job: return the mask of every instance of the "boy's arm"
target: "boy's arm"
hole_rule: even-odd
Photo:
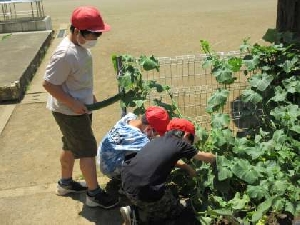
[[[59,101],[63,103],[68,107],[74,112],[78,114],[84,114],[88,112],[88,111],[85,105],[79,101],[75,99],[71,96],[69,95],[63,90],[61,85],[55,85],[47,81],[43,81],[43,86],[47,92],[48,92]]]
[[[177,167],[186,171],[191,177],[195,177],[196,176],[196,172],[191,166],[187,164],[182,160],[178,160],[176,164],[176,168]]]
[[[213,154],[209,152],[204,152],[200,151],[192,158],[199,161],[203,161],[208,163],[212,163],[215,162],[216,158],[217,157]]]

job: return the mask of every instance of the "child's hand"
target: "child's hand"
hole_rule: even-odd
[[[193,157],[197,160],[203,161],[204,162],[211,163],[215,162],[216,158],[217,157],[213,154],[209,152],[204,152],[200,151]]]

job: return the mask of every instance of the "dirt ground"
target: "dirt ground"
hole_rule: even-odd
[[[117,92],[116,76],[111,61],[111,55],[116,54],[128,54],[136,56],[144,55],[165,56],[171,57],[190,54],[191,55],[200,53],[200,39],[208,40],[215,51],[227,51],[238,50],[243,39],[250,37],[250,43],[258,42],[262,43],[261,38],[268,28],[274,28],[276,21],[276,0],[253,0],[249,1],[241,0],[153,0],[149,1],[129,0],[89,0],[85,1],[71,0],[48,0],[43,2],[46,14],[51,16],[54,31],[68,27],[70,14],[75,7],[82,5],[92,5],[99,8],[106,23],[111,24],[112,30],[101,37],[96,48],[92,49],[94,60],[95,84],[95,94],[99,100],[107,98]],[[107,212],[102,210],[88,209],[82,204],[82,196],[78,199],[53,197],[53,193],[59,174],[60,133],[49,111],[45,108],[46,94],[41,86],[42,78],[45,68],[51,54],[58,42],[54,40],[34,78],[25,98],[21,103],[17,104],[10,118],[0,136],[0,181],[0,206],[0,224],[113,224],[120,224],[120,217],[117,210]],[[121,112],[118,103],[94,113],[94,130],[97,140],[101,140],[103,136],[120,117]],[[74,178],[81,178],[79,167],[76,163],[74,174]],[[106,185],[107,179],[98,174],[101,185]]]

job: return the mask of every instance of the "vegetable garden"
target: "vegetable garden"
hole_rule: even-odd
[[[166,58],[159,58],[142,56],[138,58],[129,55],[113,56],[113,63],[118,72],[118,81],[120,89],[121,106],[124,110],[130,107],[135,114],[142,114],[149,103],[165,107],[172,117],[185,117],[195,123],[198,140],[195,145],[203,151],[210,151],[217,155],[217,161],[215,166],[193,162],[198,176],[192,179],[187,177],[180,170],[175,170],[172,175],[172,182],[176,185],[178,194],[191,199],[193,208],[199,221],[203,224],[291,224],[294,219],[300,216],[300,163],[299,159],[300,149],[300,109],[300,76],[299,43],[293,41],[293,36],[289,33],[282,33],[269,29],[263,38],[270,43],[266,45],[250,44],[248,40],[244,40],[238,53],[234,52],[223,55],[213,51],[207,41],[201,41],[201,47],[204,54],[198,57],[192,57],[193,64],[191,68],[191,57],[178,59],[181,63],[173,72],[171,67],[172,63],[165,63]],[[169,66],[172,76],[164,75],[165,65]],[[184,67],[184,60],[188,63]],[[178,69],[183,72],[177,74]],[[206,72],[201,75],[200,70]],[[185,88],[182,84],[189,84]]]

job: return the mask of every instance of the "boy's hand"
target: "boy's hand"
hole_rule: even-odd
[[[76,114],[80,114],[80,115],[84,114],[88,112],[87,107],[81,102],[75,99],[73,100],[75,101],[72,101],[71,107],[70,107],[72,111],[76,113]]]
[[[209,163],[211,163],[215,162],[216,158],[217,157],[213,154],[209,152],[204,152],[200,151],[193,157],[197,160],[202,161]]]

